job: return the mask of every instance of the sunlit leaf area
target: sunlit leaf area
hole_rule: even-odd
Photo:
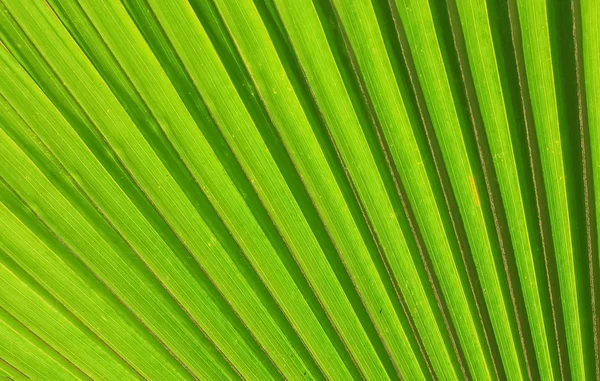
[[[600,0],[0,0],[0,381],[336,380],[600,380],[599,320],[600,270],[598,245],[600,206]]]

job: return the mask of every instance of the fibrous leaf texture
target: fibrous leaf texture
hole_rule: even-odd
[[[598,316],[600,207],[600,2],[591,0],[0,0],[0,380],[597,380],[600,376]]]

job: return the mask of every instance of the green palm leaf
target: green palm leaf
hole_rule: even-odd
[[[595,0],[238,0],[0,0],[0,380],[220,380],[239,379],[398,380],[595,379],[600,376],[600,357],[597,306],[600,185],[600,6]]]

